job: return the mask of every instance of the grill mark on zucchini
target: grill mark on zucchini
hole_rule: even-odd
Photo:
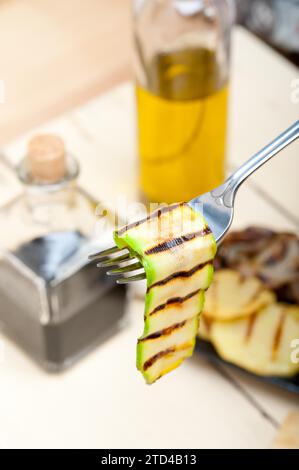
[[[183,206],[187,203],[183,202],[184,203],[176,203],[169,206],[167,206],[160,208],[156,211],[151,214],[147,217],[140,220],[127,225],[123,227],[117,231],[117,235],[120,236],[124,234],[127,231],[133,228],[135,228],[143,224],[144,223],[148,222],[153,219],[158,218],[158,220],[161,216],[161,215],[174,210],[179,207]]]
[[[281,313],[278,325],[275,332],[273,340],[272,349],[272,360],[273,362],[276,358],[280,343],[282,337],[284,324],[287,317],[287,313],[285,309],[281,312]]]
[[[179,346],[170,347],[156,354],[146,361],[143,366],[143,370],[145,371],[149,368],[155,363],[159,360],[166,356],[170,355],[176,352],[178,352],[189,348],[193,346],[190,343],[186,343]]]
[[[202,289],[198,289],[190,293],[183,297],[174,297],[169,299],[164,303],[157,306],[153,311],[148,314],[150,316],[155,314],[174,304],[181,304],[198,294]]]
[[[139,342],[143,342],[148,340],[157,339],[163,336],[167,336],[171,334],[174,331],[183,327],[187,322],[187,320],[184,321],[179,323],[177,323],[171,326],[161,330],[153,333],[143,338],[139,338],[138,341]]]
[[[153,247],[148,249],[145,251],[145,255],[151,255],[166,251],[183,244],[187,242],[191,241],[198,237],[202,237],[211,233],[210,227],[206,226],[201,230],[196,232],[194,232],[175,238],[170,238],[170,239],[158,244]]]
[[[181,278],[188,278],[190,277],[198,271],[204,268],[209,265],[213,265],[212,264],[211,260],[206,261],[206,262],[199,264],[195,266],[189,270],[185,271],[178,271],[172,274],[161,280],[156,282],[147,288],[147,294],[153,287],[163,286],[167,284],[174,279]]]

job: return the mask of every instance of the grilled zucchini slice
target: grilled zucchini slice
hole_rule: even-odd
[[[143,220],[126,226],[116,231],[114,236],[117,246],[121,248],[126,247],[136,257],[140,260],[145,270],[147,281],[147,289],[145,301],[145,319],[143,335],[138,339],[137,350],[137,367],[142,373],[147,383],[152,383],[165,374],[180,365],[183,360],[192,354],[198,329],[199,318],[204,302],[204,293],[211,283],[213,275],[213,261],[216,251],[216,245],[214,237],[202,216],[185,203],[162,207]]]
[[[210,338],[219,355],[226,360],[246,369],[258,375],[288,376],[292,376],[299,372],[299,363],[292,360],[292,348],[293,340],[299,339],[299,307],[281,303],[276,303],[267,306],[258,313],[245,318],[240,319],[229,322],[214,321],[210,331]]]
[[[214,320],[204,315],[204,311],[203,311],[200,317],[199,327],[198,336],[199,338],[204,340],[206,341],[210,341],[210,333]]]

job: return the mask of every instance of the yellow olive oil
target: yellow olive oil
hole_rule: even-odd
[[[221,83],[215,56],[211,51],[204,49],[191,49],[173,53],[162,54],[157,56],[149,68],[147,78],[148,90],[137,84],[138,143],[139,147],[141,188],[147,199],[152,202],[171,202],[191,199],[196,196],[212,189],[224,181],[224,167],[228,88],[227,83]]]

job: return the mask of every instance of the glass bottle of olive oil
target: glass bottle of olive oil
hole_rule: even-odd
[[[140,160],[140,183],[142,191],[150,202],[171,202],[190,199],[219,185],[224,179],[225,149],[227,116],[229,48],[232,12],[230,1],[219,0],[139,0],[135,5],[136,84],[138,136],[138,149]]]

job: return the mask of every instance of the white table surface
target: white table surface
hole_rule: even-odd
[[[128,305],[128,326],[65,373],[58,375],[50,375],[44,372],[4,336],[0,336],[0,448],[12,447],[155,448],[212,448],[216,447],[263,448],[271,446],[278,427],[288,412],[299,407],[298,397],[247,377],[223,366],[217,368],[196,354],[175,371],[151,386],[146,386],[141,376],[135,369],[135,349],[136,339],[142,330],[143,302],[132,298]],[[291,101],[292,83],[299,75],[298,70],[244,30],[236,29],[234,36],[229,144],[229,167],[236,166],[298,118],[299,104]],[[117,191],[132,200],[136,197],[133,86],[128,82],[116,89],[39,128],[59,133],[82,162],[81,184],[97,197],[112,202]],[[298,201],[298,144],[294,144],[254,176],[239,193],[234,227],[243,227],[249,224],[261,224],[281,230],[299,230]],[[24,143],[35,129],[4,149],[11,163],[18,161],[24,151]],[[14,182],[12,191],[19,191],[18,185]]]

